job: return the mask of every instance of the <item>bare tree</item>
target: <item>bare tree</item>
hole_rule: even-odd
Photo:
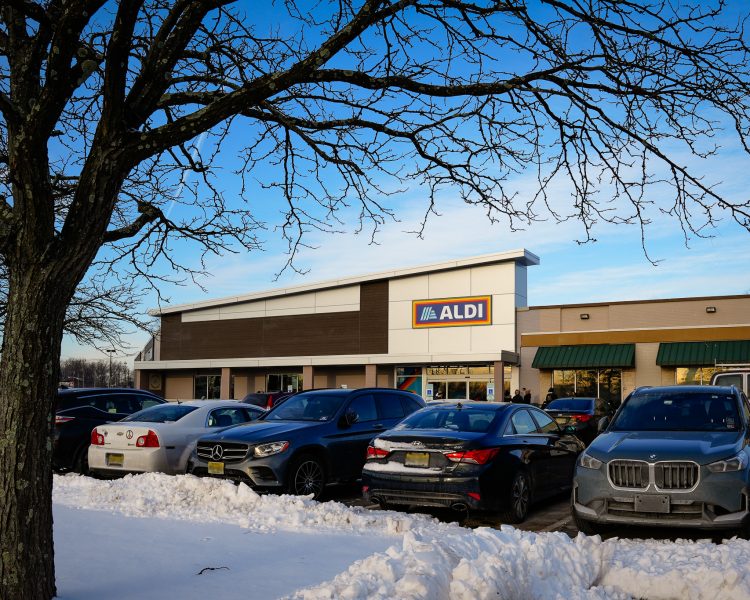
[[[389,195],[411,184],[425,190],[425,219],[435,210],[436,193],[449,188],[514,228],[541,217],[580,220],[589,236],[601,222],[647,224],[653,209],[671,214],[689,235],[701,235],[721,217],[750,229],[748,202],[725,198],[701,172],[687,169],[684,156],[705,157],[716,151],[714,133],[720,123],[748,151],[749,58],[742,16],[721,0],[674,3],[666,0],[346,0],[322,3],[287,0],[267,12],[259,2],[248,15],[229,0],[4,0],[0,25],[0,252],[7,269],[7,298],[0,376],[0,597],[45,599],[54,595],[49,436],[62,333],[71,301],[94,260],[126,278],[136,274],[156,287],[160,265],[190,277],[193,268],[181,264],[179,248],[187,242],[208,252],[259,248],[258,230],[271,225],[257,219],[252,204],[224,198],[215,160],[223,143],[240,124],[245,145],[237,171],[248,197],[261,186],[276,192],[284,215],[280,223],[292,256],[311,229],[335,230],[340,208],[357,206],[362,226],[374,231],[394,213]],[[569,181],[573,190],[566,208],[548,203],[547,192],[557,178]],[[531,173],[538,179],[536,194],[520,198],[512,184],[514,175]],[[652,185],[659,189],[659,205],[647,194]],[[195,141],[207,135],[206,152]]]
[[[60,382],[74,381],[77,387],[110,387],[109,372],[109,359],[99,359],[69,358],[61,361],[60,372]],[[127,387],[132,385],[133,373],[127,363],[121,360],[112,360],[111,387]]]

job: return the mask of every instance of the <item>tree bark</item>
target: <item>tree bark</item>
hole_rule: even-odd
[[[23,266],[11,266],[8,306],[0,367],[0,598],[18,600],[39,600],[52,598],[56,594],[54,570],[52,515],[52,459],[54,404],[59,375],[59,363],[64,314],[70,298],[68,281],[61,285],[52,266],[21,261]]]

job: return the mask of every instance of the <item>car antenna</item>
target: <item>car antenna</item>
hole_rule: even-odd
[[[457,409],[461,409],[463,408],[463,404],[459,401],[456,406]]]

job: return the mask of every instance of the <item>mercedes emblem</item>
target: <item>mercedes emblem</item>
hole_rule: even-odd
[[[422,447],[425,445],[420,441],[417,440],[412,442],[412,445],[416,447]]]
[[[215,445],[212,449],[211,453],[211,457],[215,460],[220,460],[223,456],[223,449],[221,445]]]

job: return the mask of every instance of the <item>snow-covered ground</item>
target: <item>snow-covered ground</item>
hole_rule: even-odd
[[[500,599],[519,600],[633,598],[666,599],[750,599],[750,542],[735,539],[716,546],[710,542],[601,540],[580,535],[574,540],[561,533],[528,533],[511,527],[468,529],[419,515],[351,508],[335,502],[319,503],[305,498],[256,494],[245,486],[217,480],[151,474],[111,481],[100,481],[74,475],[55,476],[54,502],[56,561],[59,599],[70,600],[106,597],[110,600],[135,598],[260,599],[286,597],[298,600],[337,599]]]

